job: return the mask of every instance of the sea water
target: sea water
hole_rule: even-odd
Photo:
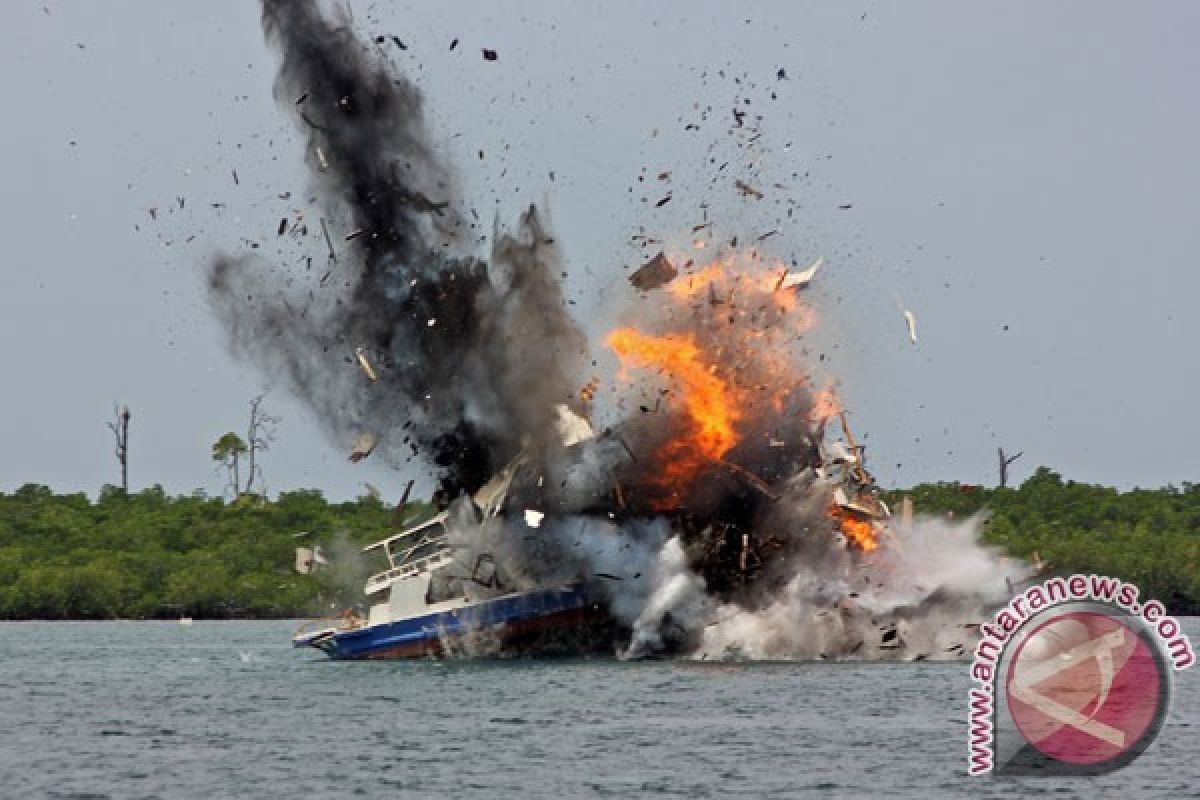
[[[559,798],[657,795],[684,797],[865,797],[1196,796],[1200,788],[1200,667],[1177,676],[1173,707],[1158,741],[1137,762],[1115,773],[1094,779],[1016,781],[966,777],[967,663],[905,663],[701,664],[659,661],[628,663],[612,659],[353,663],[328,661],[318,652],[289,649],[294,623],[276,621],[196,622],[189,626],[166,622],[0,623],[0,798],[309,798],[342,797]],[[1200,644],[1200,618],[1185,621],[1194,644]]]

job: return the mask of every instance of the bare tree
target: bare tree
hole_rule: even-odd
[[[999,471],[999,488],[1004,488],[1007,486],[1008,470],[1009,466],[1023,455],[1023,451],[1019,452],[1015,455],[1006,458],[1004,450],[998,447]]]
[[[280,421],[279,417],[269,414],[263,406],[265,395],[261,394],[252,399],[250,403],[250,417],[246,436],[247,454],[247,477],[243,493],[250,494],[256,478],[261,486],[263,482],[261,465],[256,462],[258,454],[269,450],[270,443],[274,440],[276,424]]]
[[[128,431],[131,415],[128,407],[121,407],[114,405],[114,421],[107,422],[107,426],[113,432],[115,439],[115,456],[119,463],[121,474],[121,487],[123,491],[128,491],[127,468],[128,440]]]

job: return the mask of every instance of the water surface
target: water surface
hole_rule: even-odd
[[[890,797],[1195,796],[1200,783],[1200,667],[1178,676],[1174,706],[1159,740],[1132,766],[1103,778],[1068,781],[967,779],[964,706],[969,673],[964,663],[704,665],[657,662],[573,661],[337,663],[313,651],[290,650],[291,622],[108,623],[0,623],[0,798],[111,798],[446,797],[527,798],[665,796],[692,797]],[[1200,618],[1186,622],[1193,643],[1200,642]]]

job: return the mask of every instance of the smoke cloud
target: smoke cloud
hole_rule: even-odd
[[[462,253],[464,225],[451,171],[436,156],[425,123],[420,89],[382,64],[355,37],[346,16],[324,17],[314,2],[263,2],[263,31],[282,59],[274,93],[307,140],[306,155],[315,194],[323,205],[322,227],[359,234],[329,259],[330,290],[287,280],[260,259],[220,256],[208,270],[209,299],[225,323],[233,350],[285,379],[340,443],[364,431],[378,435],[383,451],[409,448],[438,468],[444,492],[449,497],[475,489],[526,446],[540,444],[555,404],[571,402],[586,341],[566,312],[556,273],[561,258],[541,216],[531,207],[511,235],[497,236],[490,263]],[[375,367],[378,383],[368,383],[353,357],[359,347]]]
[[[888,516],[847,427],[841,442],[826,443],[826,425],[839,416],[836,396],[813,386],[804,341],[816,314],[799,296],[819,264],[802,276],[734,243],[709,267],[686,260],[661,301],[630,308],[629,323],[606,341],[623,358],[622,419],[595,434],[586,420],[590,392],[581,392],[590,344],[566,310],[561,284],[562,258],[542,212],[530,206],[508,234],[495,230],[490,253],[472,253],[452,168],[441,161],[424,122],[422,92],[357,40],[345,15],[324,16],[314,2],[263,1],[262,29],[281,58],[275,97],[302,135],[321,225],[306,219],[304,244],[324,269],[299,273],[252,257],[220,255],[207,268],[210,299],[236,353],[283,380],[313,411],[332,437],[343,444],[369,432],[384,453],[419,458],[436,472],[456,569],[438,577],[434,592],[453,594],[457,581],[471,580],[515,591],[585,582],[599,587],[618,630],[610,649],[631,658],[678,653],[704,659],[964,658],[976,623],[1024,572],[977,544],[978,519],[954,525],[925,517],[908,526]],[[461,645],[468,654],[486,653],[496,644],[483,635]]]

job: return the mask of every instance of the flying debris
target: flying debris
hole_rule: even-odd
[[[641,291],[650,291],[661,287],[673,281],[678,276],[678,270],[662,252],[660,252],[640,268],[629,276],[630,283],[637,289]]]
[[[759,190],[739,179],[735,180],[735,187],[740,191],[743,196],[752,196],[757,199],[761,199],[764,197],[763,193]]]
[[[795,272],[788,272],[783,275],[777,287],[778,290],[794,288],[807,288],[823,264],[823,257],[818,257],[812,264],[803,271]]]
[[[913,345],[917,344],[916,325],[915,316],[913,312],[907,309],[906,308],[903,312],[910,340]]]
[[[421,212],[432,213],[438,216],[443,216],[443,212],[448,207],[448,202],[435,202],[431,200],[423,194],[417,191],[403,191],[398,194],[398,200]]]
[[[322,216],[320,223],[322,231],[328,250],[329,259],[336,264],[337,258],[325,219]]]
[[[373,434],[368,432],[364,432],[357,437],[353,444],[349,459],[352,463],[358,463],[371,455],[377,445],[377,437]]]
[[[361,368],[371,382],[377,382],[379,378],[368,357],[363,347],[358,347],[355,351],[355,356]]]

